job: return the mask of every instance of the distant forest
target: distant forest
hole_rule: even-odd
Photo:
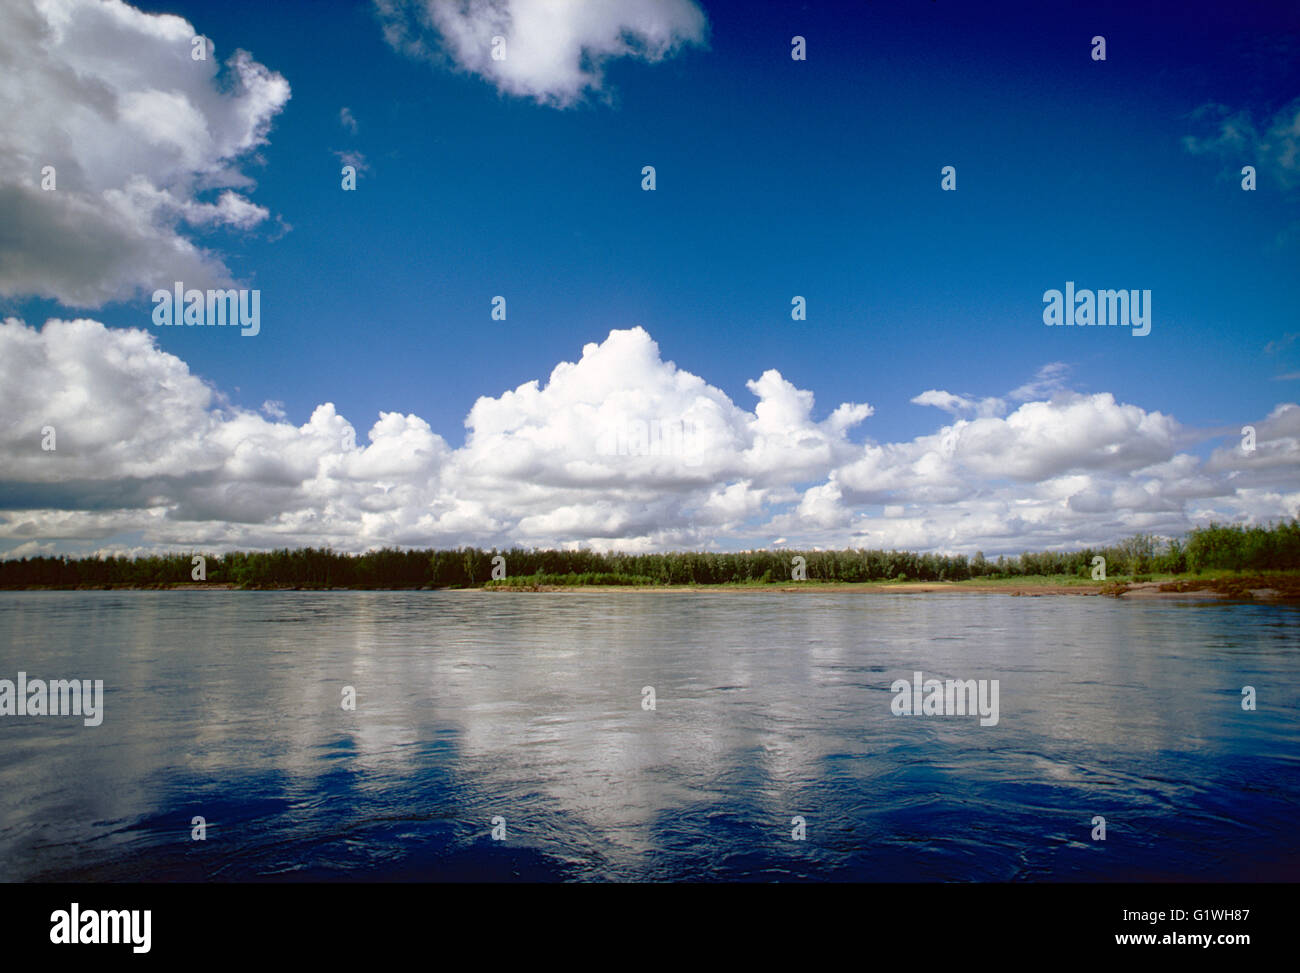
[[[1025,553],[1011,558],[870,550],[769,550],[732,553],[682,552],[648,554],[599,553],[588,550],[405,550],[385,549],[354,555],[313,548],[213,555],[201,551],[130,558],[38,557],[0,561],[0,588],[127,586],[164,586],[192,582],[192,555],[205,555],[206,581],[250,587],[436,588],[480,586],[491,581],[494,556],[504,556],[508,582],[521,583],[661,584],[790,583],[793,557],[805,557],[807,581],[858,582],[890,580],[949,581],[1045,576],[1090,578],[1094,556],[1105,557],[1107,578],[1214,571],[1300,570],[1300,519],[1265,527],[1219,526],[1194,529],[1182,540],[1161,540],[1142,533],[1113,546],[1066,552]]]

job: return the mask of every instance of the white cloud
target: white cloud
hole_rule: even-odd
[[[989,397],[978,400],[969,397],[957,395],[944,390],[930,389],[911,399],[912,404],[932,406],[955,415],[966,413],[972,413],[982,417],[1002,415],[1006,410],[1006,403],[1001,398]]]
[[[186,228],[226,226],[249,230],[269,215],[243,195],[253,183],[237,166],[265,142],[270,122],[290,97],[289,84],[239,50],[221,66],[210,43],[208,61],[191,59],[195,29],[180,16],[147,14],[118,0],[11,0],[0,6],[0,118],[0,158],[0,222],[19,231],[0,235],[0,296],[45,296],[74,307],[96,307],[178,279],[200,288],[230,281],[230,273],[219,257],[195,244]],[[54,166],[56,189],[42,190],[42,169]],[[214,202],[204,196],[224,189]]]
[[[1110,392],[1091,395],[1059,395],[1051,401],[1027,402],[1005,419],[976,419],[960,429],[958,453],[966,468],[983,476],[1039,480],[1077,469],[1128,472],[1171,457],[1178,426],[1171,418],[1130,405],[1116,403]]]
[[[589,92],[602,91],[604,63],[612,58],[634,57],[653,62],[675,55],[684,45],[704,43],[707,30],[706,18],[694,0],[470,0],[374,0],[387,42],[394,48],[415,56],[449,60],[457,69],[476,74],[495,84],[500,91],[562,107],[572,104]],[[494,38],[504,39],[503,56],[493,57]]]
[[[1225,445],[1205,461],[1174,447],[1189,436],[1172,417],[1100,394],[1058,392],[1050,400],[1027,402],[1006,417],[961,418],[910,441],[857,444],[848,435],[872,415],[871,406],[844,402],[818,420],[815,398],[771,369],[747,383],[752,409],[667,360],[644,329],[617,330],[541,379],[475,402],[468,414],[465,446],[454,450],[418,416],[383,412],[364,436],[327,401],[300,425],[287,421],[282,404],[268,400],[256,411],[234,407],[145,331],[107,328],[92,320],[51,320],[39,331],[11,318],[0,325],[0,550],[189,549],[327,545],[353,551],[382,546],[513,545],[651,550],[690,547],[745,548],[777,536],[792,546],[862,546],[1000,552],[1106,543],[1136,531],[1177,534],[1204,520],[1265,520],[1300,513],[1300,405],[1283,403],[1258,422],[1255,453]],[[47,425],[57,432],[55,451],[40,448]]]
[[[1300,407],[1293,403],[1278,404],[1263,420],[1249,424],[1255,428],[1254,450],[1243,449],[1244,437],[1231,436],[1228,444],[1215,450],[1206,464],[1206,470],[1236,476],[1246,473],[1252,474],[1255,485],[1283,486],[1300,484]]]

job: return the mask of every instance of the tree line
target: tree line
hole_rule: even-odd
[[[508,579],[522,581],[544,579],[544,583],[657,584],[789,583],[794,556],[804,557],[808,581],[858,582],[890,580],[952,581],[1042,576],[1090,578],[1095,556],[1105,557],[1107,578],[1220,571],[1300,570],[1300,519],[1267,526],[1216,525],[1191,530],[1183,539],[1162,539],[1142,533],[1111,546],[1064,552],[1024,553],[992,560],[977,552],[974,556],[875,550],[768,550],[722,553],[694,551],[638,554],[569,550],[484,549],[418,550],[380,549],[356,555],[309,548],[204,555],[206,582],[251,587],[437,588],[478,586],[491,581],[494,557],[503,557]],[[0,560],[0,588],[128,586],[163,586],[192,582],[194,552],[130,557],[47,556]]]

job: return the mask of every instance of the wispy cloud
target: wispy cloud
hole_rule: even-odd
[[[1006,404],[1004,400],[992,396],[977,400],[970,397],[957,395],[947,391],[930,389],[910,399],[913,404],[932,406],[955,415],[974,414],[980,416],[995,416],[1006,412]]]
[[[1269,173],[1278,184],[1287,189],[1300,185],[1300,97],[1258,124],[1250,110],[1233,110],[1224,105],[1211,103],[1202,106],[1192,113],[1191,118],[1203,127],[1212,129],[1211,134],[1183,136],[1182,143],[1186,150],[1194,154],[1212,154],[1230,160],[1234,167],[1253,165],[1259,173]]]
[[[1065,379],[1070,369],[1066,363],[1057,361],[1043,365],[1037,372],[1031,381],[1013,390],[1009,394],[1014,401],[1025,401],[1050,395],[1065,388]]]
[[[1267,355],[1274,355],[1278,354],[1292,344],[1300,336],[1300,332],[1287,332],[1280,338],[1266,344],[1264,350]]]
[[[344,166],[348,165],[353,166],[358,174],[369,172],[369,165],[363,153],[351,150],[334,150],[334,154]]]

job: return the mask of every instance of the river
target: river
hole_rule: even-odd
[[[0,716],[0,880],[53,880],[945,881],[1296,880],[1300,875],[1300,610],[1295,605],[987,594],[664,590],[526,593],[468,591],[366,592],[113,591],[0,593],[0,678],[103,680],[103,722],[91,727],[79,716]],[[898,715],[894,682],[923,678],[998,681],[997,724],[969,715]],[[1242,708],[1244,686],[1254,687],[1255,709]]]

